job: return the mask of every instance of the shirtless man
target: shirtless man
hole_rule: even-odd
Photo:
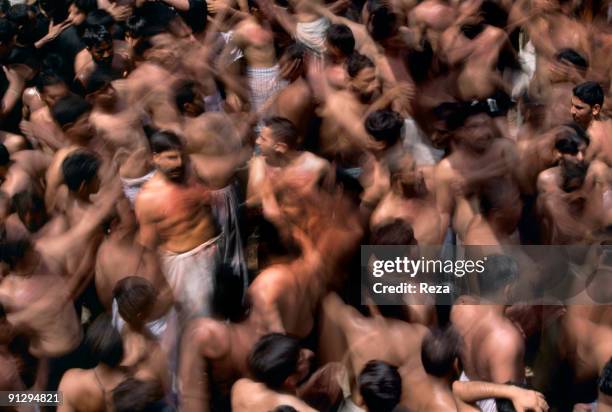
[[[282,176],[296,184],[306,193],[318,190],[325,178],[329,178],[330,166],[327,161],[307,151],[297,151],[298,132],[293,124],[288,119],[280,117],[271,117],[263,121],[264,126],[259,135],[256,142],[260,147],[261,155],[253,158],[250,165],[249,178],[247,193],[247,203],[251,208],[260,205],[262,197],[270,194],[271,187],[269,182],[277,180]],[[265,192],[268,186],[268,193]]]
[[[300,348],[298,339],[277,333],[273,333],[261,337],[254,346],[249,357],[249,369],[255,381],[248,379],[239,380],[232,388],[232,409],[238,411],[252,410],[266,412],[280,405],[290,405],[301,411],[316,411],[300,399],[300,385],[308,378],[314,354],[309,350]],[[321,394],[334,396],[333,387],[330,393]]]
[[[150,282],[143,278],[136,276],[128,276],[118,282],[113,290],[112,319],[113,327],[118,330],[125,344],[125,352],[122,361],[122,365],[130,369],[141,378],[158,382],[164,390],[170,392],[172,378],[176,376],[177,370],[177,356],[179,333],[178,315],[174,307],[173,297],[171,293],[156,290]]]
[[[351,402],[357,405],[361,404],[356,379],[369,360],[380,360],[398,367],[402,380],[402,400],[400,404],[412,410],[425,410],[430,401],[431,385],[423,368],[420,357],[421,343],[427,332],[426,326],[404,322],[403,311],[394,306],[382,306],[378,308],[369,305],[371,317],[364,317],[352,307],[346,305],[335,295],[328,295],[323,303],[323,309],[325,314],[339,329],[347,342],[349,354],[349,380],[352,392]],[[384,312],[391,316],[382,316],[380,312]]]
[[[224,411],[230,407],[230,396],[232,385],[240,378],[249,374],[248,358],[252,348],[258,340],[265,332],[254,316],[249,315],[250,305],[249,299],[244,300],[241,293],[236,293],[239,289],[227,284],[228,293],[222,303],[225,310],[220,307],[216,308],[213,318],[199,318],[192,321],[186,328],[182,336],[181,345],[178,382],[181,408],[189,412],[214,411]]]
[[[81,340],[81,329],[73,303],[76,297],[85,274],[78,271],[68,272],[66,250],[70,250],[77,256],[83,256],[86,249],[90,246],[92,238],[99,229],[100,223],[112,209],[118,194],[118,187],[102,194],[96,208],[91,208],[78,225],[62,235],[37,239],[34,244],[24,240],[4,242],[3,247],[13,251],[6,255],[5,270],[7,274],[0,284],[0,299],[7,312],[7,320],[16,333],[25,333],[30,339],[30,353],[37,357],[57,357],[70,352],[78,346]]]
[[[435,190],[433,178],[434,170],[428,166],[418,167],[414,161],[408,160],[403,167],[391,174],[391,185],[390,190],[382,199],[372,214],[370,221],[370,227],[379,226],[397,218],[404,220],[411,225],[414,231],[414,235],[419,245],[441,245],[443,240],[439,236],[442,231],[439,226],[441,221],[434,197]]]
[[[331,92],[325,83],[321,89],[325,95],[325,104],[320,110],[320,114],[323,119],[320,132],[320,151],[323,156],[331,160],[335,160],[339,166],[354,178],[358,178],[361,173],[362,157],[364,150],[381,147],[366,133],[363,119],[367,110],[381,92],[381,84],[377,76],[375,65],[370,59],[355,52],[347,61],[348,86],[346,90]]]
[[[440,37],[440,54],[446,63],[457,70],[458,76],[456,81],[457,95],[461,101],[480,100],[489,99],[500,92],[508,94],[505,84],[502,79],[502,74],[497,67],[503,51],[511,49],[508,37],[504,31],[490,22],[485,20],[477,14],[481,10],[470,11],[466,10]],[[500,101],[496,103],[502,111],[507,102]]]
[[[609,141],[612,134],[612,120],[603,117],[601,111],[604,101],[604,95],[603,90],[599,84],[594,82],[588,82],[577,85],[573,90],[573,95],[571,101],[571,112],[573,119],[585,129],[589,135],[591,141],[587,150],[585,160],[590,162],[595,159],[605,162],[608,166],[612,165],[612,149]]]
[[[285,86],[285,82],[281,79],[274,46],[274,38],[268,22],[262,19],[258,11],[236,25],[232,35],[232,41],[227,46],[229,51],[236,46],[243,50],[247,65],[247,74],[250,91],[250,112],[259,113],[272,103],[269,99]]]
[[[184,314],[188,317],[195,314],[208,315],[214,286],[212,276],[218,263],[219,256],[218,243],[220,239],[211,210],[211,192],[199,182],[185,161],[183,144],[177,136],[169,132],[157,132],[149,139],[157,172],[142,188],[137,197],[135,210],[140,227],[139,241],[152,250],[159,248],[165,275]]]
[[[86,88],[86,99],[92,105],[92,109],[89,120],[97,136],[110,146],[114,152],[121,147],[131,151],[146,147],[146,138],[142,128],[141,113],[128,105],[125,99],[125,90],[117,90],[116,87],[122,87],[121,81],[113,82],[113,78],[107,69],[97,68],[91,75]]]
[[[480,304],[477,298],[467,296],[459,297],[451,312],[451,322],[463,340],[460,356],[463,370],[460,381],[480,380],[499,383],[524,381],[524,354],[525,348],[524,337],[513,322],[504,315],[508,302],[508,296],[511,285],[519,276],[517,263],[511,258],[503,255],[491,255],[486,262],[485,273],[481,276],[480,295]],[[484,410],[491,410],[489,403],[495,403],[492,398],[477,403]]]
[[[362,398],[368,412],[380,411],[383,412],[393,412],[401,401],[402,385],[401,377],[396,367],[385,362],[376,360],[370,360],[364,367],[357,379],[359,387],[359,392]]]
[[[91,369],[83,369],[77,368],[66,371],[61,380],[58,390],[62,391],[63,397],[63,402],[58,408],[58,412],[89,412],[110,410],[112,404],[110,394],[116,386],[130,375],[130,370],[121,365],[124,355],[124,346],[119,333],[112,324],[109,315],[102,314],[89,326],[85,338],[85,344],[88,348],[93,363],[95,367]]]
[[[421,356],[424,368],[432,382],[434,393],[431,404],[426,411],[438,411],[453,410],[455,402],[458,411],[463,412],[481,411],[475,403],[486,398],[509,399],[517,410],[548,411],[548,406],[542,394],[537,392],[523,389],[513,385],[505,385],[486,382],[469,382],[456,380],[458,374],[456,369],[462,340],[451,326],[444,330],[434,330],[427,335],[423,341]]]
[[[2,182],[0,186],[0,190],[9,196],[12,196],[21,191],[30,190],[42,194],[44,193],[43,184],[46,172],[51,162],[51,156],[36,150],[25,150],[15,153],[8,157],[8,152],[4,145],[0,144],[0,163],[3,165],[0,169],[0,175]]]
[[[608,166],[597,160],[588,163],[584,160],[586,151],[590,141],[583,129],[575,128],[576,134],[567,135],[557,139],[556,148],[559,154],[559,165],[543,171],[539,174],[537,183],[538,191],[538,211],[542,218],[543,237],[553,244],[574,241],[580,242],[586,240],[593,231],[604,225],[604,193],[608,187],[610,179]]]
[[[479,208],[479,203],[486,196],[495,212],[491,218],[495,220],[495,225],[506,235],[512,234],[516,228],[521,211],[519,186],[514,175],[516,168],[516,149],[514,143],[508,139],[494,137],[491,120],[488,115],[471,105],[448,124],[454,131],[454,141],[452,153],[438,164],[435,171],[436,199],[442,218],[441,229],[443,237],[452,218],[452,226],[461,238],[465,235],[467,227]]]
[[[290,83],[278,93],[274,102],[273,110],[277,116],[288,118],[296,127],[302,141],[307,145],[312,142],[306,141],[309,127],[315,108],[314,96],[310,86],[306,78],[308,64],[306,51],[305,47],[297,43],[289,46],[281,57],[279,64],[282,76]]]
[[[20,125],[20,128],[27,137],[37,142],[41,145],[43,150],[55,151],[63,147],[68,143],[65,139],[61,130],[54,121],[51,114],[51,109],[59,99],[68,95],[70,91],[64,80],[56,74],[51,73],[40,73],[36,87],[41,99],[44,104],[38,109],[30,113],[29,120],[23,120]]]
[[[131,68],[131,59],[127,50],[127,45],[123,42],[113,40],[111,35],[104,26],[99,25],[87,28],[83,37],[83,41],[88,47],[77,54],[75,59],[74,68],[76,75],[76,79],[86,86],[93,71],[98,67],[103,67],[117,74],[117,77],[125,77]]]

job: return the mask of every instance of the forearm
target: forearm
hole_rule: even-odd
[[[190,8],[189,0],[161,0],[164,2],[178,10],[183,11],[188,11]]]
[[[5,116],[9,114],[13,109],[17,103],[21,98],[21,96],[24,90],[24,84],[16,82],[10,84],[2,99],[2,115]]]
[[[513,391],[510,385],[499,384],[487,382],[475,381],[466,382],[456,381],[453,384],[452,389],[454,396],[467,403],[472,403],[483,399],[494,398],[502,398],[511,399],[513,395]]]

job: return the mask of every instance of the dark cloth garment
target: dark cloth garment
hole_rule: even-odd
[[[1,130],[20,134],[19,124],[21,120],[22,110],[22,103],[20,98],[10,113],[6,116],[0,120],[0,128]],[[9,87],[9,83],[3,70],[0,70],[0,95],[3,96],[7,91]]]
[[[58,37],[44,46],[42,50],[43,50],[44,55],[54,54],[61,57],[63,63],[59,74],[68,81],[74,78],[74,62],[76,57],[79,52],[85,49],[85,45],[82,41],[77,27],[71,26],[63,31]]]

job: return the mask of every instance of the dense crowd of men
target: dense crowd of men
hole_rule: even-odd
[[[327,411],[356,412],[541,411],[612,412],[612,250],[607,249],[612,237],[612,1],[601,0],[0,0],[0,391],[61,391],[61,405],[0,405],[0,410],[252,412]],[[483,275],[476,279],[454,280],[452,301],[443,303],[427,293],[386,295],[384,305],[373,294],[361,245],[406,247],[405,256],[486,258]]]

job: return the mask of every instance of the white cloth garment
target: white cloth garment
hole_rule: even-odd
[[[311,22],[298,22],[296,25],[296,39],[317,54],[322,55],[325,51],[325,42],[327,31],[330,26],[330,22],[325,18],[323,17]]]
[[[486,399],[475,402],[482,412],[497,412],[497,408],[496,404],[495,399],[492,398]],[[463,371],[460,377],[460,381],[465,382],[469,382],[470,380],[465,373]]]
[[[133,208],[135,200],[141,188],[146,182],[152,178],[155,173],[155,170],[141,177],[135,178],[121,178],[122,185],[123,187],[123,191],[126,197],[130,202]]]
[[[412,156],[418,166],[431,165],[436,165],[444,155],[444,151],[434,148],[430,141],[412,118],[406,118],[404,122],[402,137],[402,145]]]
[[[215,274],[220,261],[220,254],[219,245],[222,235],[211,239],[189,251],[182,253],[175,253],[168,251],[161,252],[161,257],[164,274],[180,307],[181,321],[195,316],[211,316],[214,287]]]

